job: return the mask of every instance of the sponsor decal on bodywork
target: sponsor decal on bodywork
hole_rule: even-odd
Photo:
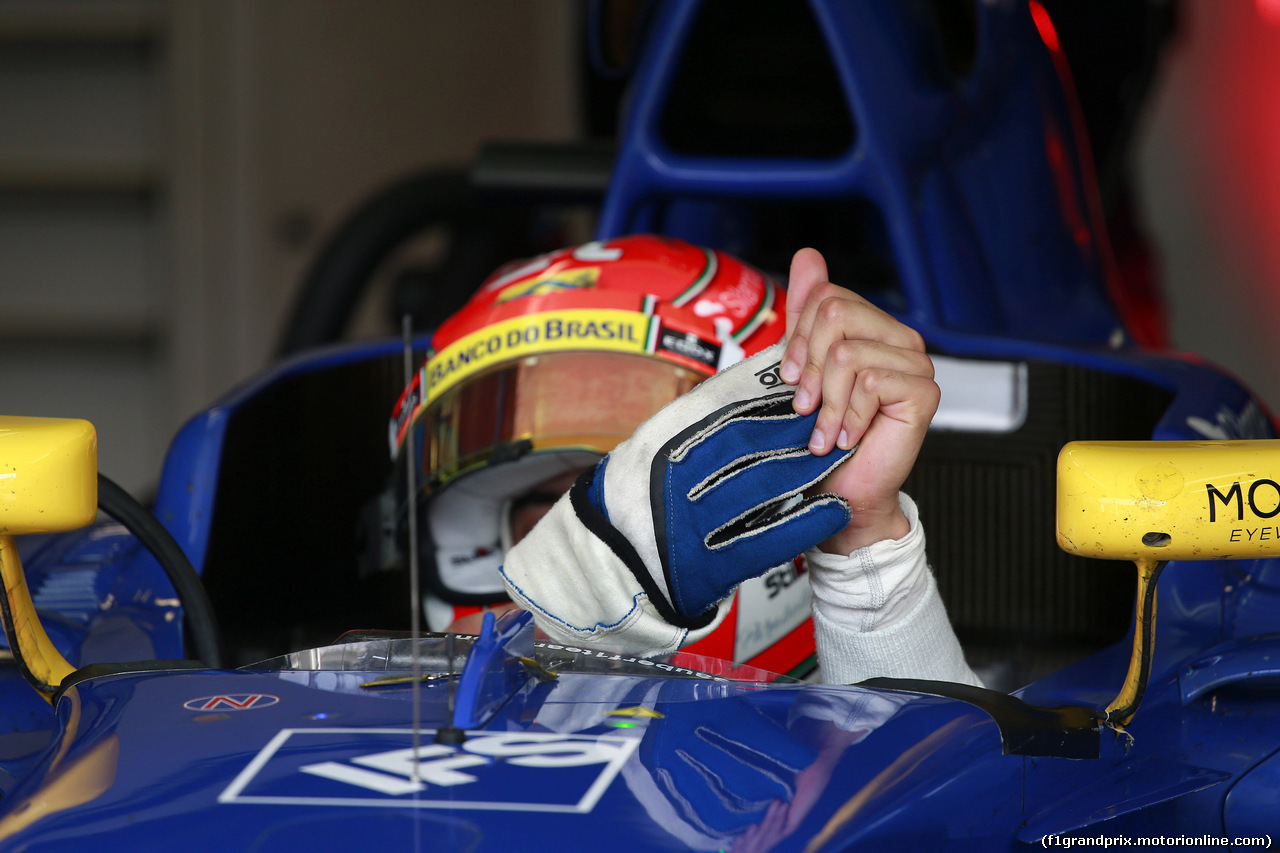
[[[281,730],[217,798],[223,804],[271,804],[301,806],[353,806],[590,813],[640,742],[637,738],[620,735],[586,735],[533,732],[472,732],[461,745],[434,744],[434,730],[419,731],[415,768],[414,731],[403,729],[318,728]]]
[[[1186,421],[1187,426],[1206,438],[1214,440],[1234,440],[1265,439],[1271,436],[1268,426],[1267,418],[1255,401],[1250,399],[1238,413],[1224,405],[1220,405],[1212,421],[1196,416],[1187,416]]]
[[[739,588],[734,654],[735,660],[748,661],[784,638],[808,618],[810,610],[811,591],[808,576],[793,563],[788,563],[769,571],[763,576],[746,581]]]
[[[248,694],[226,694],[207,696],[189,700],[183,703],[183,707],[188,710],[205,712],[226,710],[239,711],[264,708],[274,705],[280,701],[279,697],[269,694],[250,693]]]

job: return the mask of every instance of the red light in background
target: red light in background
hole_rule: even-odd
[[[1040,2],[1030,0],[1029,7],[1034,22],[1043,41],[1050,51],[1056,54],[1060,52],[1060,45],[1057,33],[1048,13]],[[1280,9],[1280,3],[1275,0],[1258,0],[1259,4],[1267,3]]]
[[[1047,49],[1062,87],[1070,118],[1067,137],[1048,115],[1044,116],[1046,156],[1054,176],[1064,225],[1069,228],[1083,255],[1096,254],[1108,291],[1133,339],[1144,346],[1160,347],[1168,344],[1167,323],[1164,313],[1147,280],[1138,275],[1134,280],[1126,279],[1119,268],[1110,243],[1097,187],[1091,146],[1071,71],[1050,15],[1040,2],[1029,0],[1028,8],[1039,35]],[[1074,144],[1074,152],[1068,145],[1068,137]],[[1135,272],[1137,267],[1126,267]]]
[[[1198,286],[1213,294],[1214,306],[1222,308],[1222,322],[1231,322],[1235,328],[1216,330],[1220,337],[1246,340],[1249,353],[1259,371],[1271,374],[1265,382],[1280,388],[1280,337],[1273,334],[1280,312],[1280,218],[1280,0],[1255,0],[1251,3],[1224,3],[1213,0],[1187,0],[1180,11],[1180,36],[1162,73],[1166,78],[1163,108],[1169,117],[1165,128],[1178,152],[1178,171],[1164,178],[1184,185],[1187,199],[1196,206],[1194,244],[1182,254],[1190,259],[1197,249],[1223,271],[1215,276],[1211,266]],[[1224,358],[1198,344],[1212,358]]]

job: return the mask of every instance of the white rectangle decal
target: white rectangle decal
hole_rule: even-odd
[[[473,809],[585,813],[591,811],[635,750],[639,739],[622,735],[584,735],[537,732],[472,732],[457,746],[434,743],[435,730],[420,730],[415,758],[413,731],[402,729],[319,728],[281,730],[218,797],[220,803]]]

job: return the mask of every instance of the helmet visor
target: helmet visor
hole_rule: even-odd
[[[462,474],[497,461],[513,460],[529,453],[565,450],[589,450],[603,455],[632,434],[642,422],[704,379],[705,375],[662,359],[625,353],[576,351],[540,354],[505,363],[446,391],[421,412],[417,447],[421,453],[421,471],[430,490],[437,491]]]

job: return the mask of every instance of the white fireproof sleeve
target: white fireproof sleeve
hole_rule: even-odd
[[[983,686],[966,663],[926,559],[925,538],[914,501],[900,493],[900,504],[910,524],[910,532],[901,539],[876,542],[847,556],[828,554],[811,548],[806,554],[813,597],[814,620],[818,657],[825,683],[853,684],[872,677],[894,677],[948,681]]]

